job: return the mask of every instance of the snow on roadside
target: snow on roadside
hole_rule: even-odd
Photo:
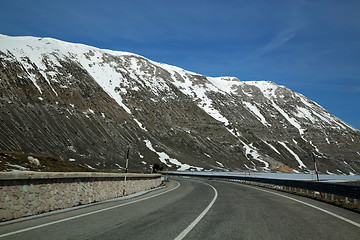
[[[224,165],[220,162],[216,161],[216,162],[220,167],[224,168]]]
[[[12,164],[6,163],[6,165],[12,168],[17,168],[15,169],[9,169],[9,171],[15,172],[19,172],[30,171],[30,169],[19,165]]]
[[[97,170],[95,168],[87,164],[85,164],[85,166],[93,170]]]

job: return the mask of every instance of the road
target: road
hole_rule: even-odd
[[[360,214],[314,200],[290,194],[242,184],[218,181],[199,180],[179,177],[173,178],[164,188],[136,197],[129,199],[103,203],[81,208],[8,224],[0,224],[0,240],[7,239],[78,239],[103,239],[219,239],[352,239],[360,239]]]

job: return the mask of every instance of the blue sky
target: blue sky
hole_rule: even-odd
[[[234,76],[242,80],[269,80],[298,92],[320,104],[331,113],[359,129],[360,123],[360,0],[261,0],[236,1],[228,0],[157,0],[101,1],[61,0],[57,1],[45,0],[0,0],[0,33],[13,36],[24,36],[51,37],[66,41],[86,44],[101,48],[133,52],[159,62],[163,62],[181,67],[191,71],[210,76]]]

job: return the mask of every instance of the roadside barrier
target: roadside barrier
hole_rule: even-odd
[[[17,218],[39,214],[55,210],[69,208],[75,206],[98,202],[127,195],[157,187],[163,182],[160,174],[140,174],[130,173],[126,174],[120,173],[73,172],[4,172],[0,174],[0,221],[4,221]]]
[[[339,196],[343,197],[346,204],[349,204],[351,199],[354,205],[359,203],[358,199],[360,199],[360,185],[352,184],[339,183],[327,182],[323,182],[300,180],[292,180],[278,179],[264,178],[252,177],[240,176],[204,174],[173,172],[168,172],[167,175],[171,175],[192,177],[196,177],[216,179],[230,180],[259,185],[259,186],[271,188],[279,190],[291,192],[309,196],[310,194],[315,198],[318,194],[322,198],[326,200],[333,201],[335,200],[335,196]]]

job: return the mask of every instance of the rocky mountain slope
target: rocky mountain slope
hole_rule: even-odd
[[[85,45],[68,43],[48,38],[22,37],[10,37],[0,34],[0,149],[53,155],[69,161],[97,168],[117,169],[124,167],[126,151],[130,147],[130,167],[140,169],[149,168],[151,164],[162,162],[167,169],[189,170],[248,170],[259,171],[282,170],[308,172],[314,169],[312,152],[322,173],[360,174],[360,131],[332,115],[319,105],[300,94],[272,82],[258,81],[242,81],[232,77],[213,78],[190,72],[177,67],[155,62],[136,54],[99,49]]]

